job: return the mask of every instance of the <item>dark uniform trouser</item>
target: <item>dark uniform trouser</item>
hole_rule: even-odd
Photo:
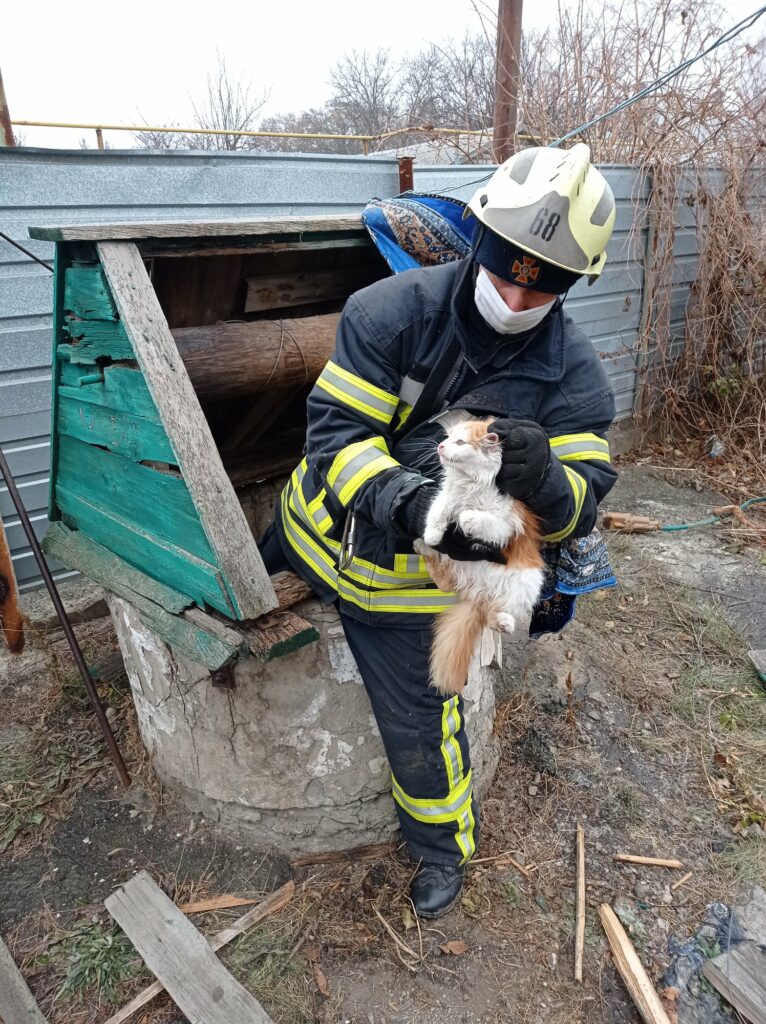
[[[472,856],[478,837],[478,809],[472,795],[470,757],[464,725],[462,698],[455,696],[446,700],[429,686],[429,658],[432,636],[430,627],[408,629],[367,625],[340,613],[345,635],[367,690],[392,772],[392,789],[400,823],[411,856],[417,860],[448,864],[462,864]],[[269,529],[261,544],[261,553],[270,574],[288,568],[274,531]]]

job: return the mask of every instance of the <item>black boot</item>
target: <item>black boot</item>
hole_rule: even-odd
[[[462,890],[464,871],[462,866],[427,863],[423,863],[422,867],[411,886],[411,896],[416,913],[421,917],[427,919],[438,918],[452,908],[457,901]]]

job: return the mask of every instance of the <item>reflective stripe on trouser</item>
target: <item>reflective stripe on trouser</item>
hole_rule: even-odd
[[[456,696],[446,700],[429,687],[429,659],[432,628],[402,629],[368,625],[341,613],[342,626],[368,692],[392,772],[392,790],[400,824],[412,858],[438,863],[462,864],[473,855],[478,837],[478,811],[473,797],[469,750],[464,725],[462,699]]]

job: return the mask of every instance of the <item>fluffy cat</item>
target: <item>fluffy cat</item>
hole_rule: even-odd
[[[437,617],[431,660],[432,686],[445,696],[461,691],[466,682],[471,659],[484,627],[511,633],[518,619],[529,618],[543,584],[543,563],[539,550],[540,537],[537,518],[522,503],[499,492],[494,482],[501,465],[502,452],[499,437],[488,431],[489,420],[468,420],[451,427],[437,449],[444,473],[441,487],[429,510],[422,541],[416,541],[416,550],[423,554],[430,574],[440,590],[454,590],[460,600]],[[501,547],[505,564],[482,561],[455,561],[433,550],[453,521],[468,535]]]

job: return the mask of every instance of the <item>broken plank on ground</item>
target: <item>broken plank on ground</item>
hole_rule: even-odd
[[[47,1023],[5,944],[0,937],[0,1020],[5,1024],[45,1024]]]
[[[705,977],[730,1004],[752,1024],[766,1024],[766,954],[753,942],[743,942],[726,953],[706,962],[703,966],[703,973]]]
[[[284,908],[294,895],[295,883],[290,881],[258,904],[250,911],[234,921],[232,925],[220,931],[208,939],[211,949],[216,951],[226,945],[242,933],[272,914]],[[140,992],[104,1023],[107,1024],[123,1024],[140,1008],[164,991],[163,983],[157,981]]]
[[[159,888],[146,871],[142,871],[110,895],[105,903],[107,910],[128,936],[148,967],[162,984],[178,1007],[193,1024],[274,1024],[257,1001],[226,969],[215,955],[206,939]]]

